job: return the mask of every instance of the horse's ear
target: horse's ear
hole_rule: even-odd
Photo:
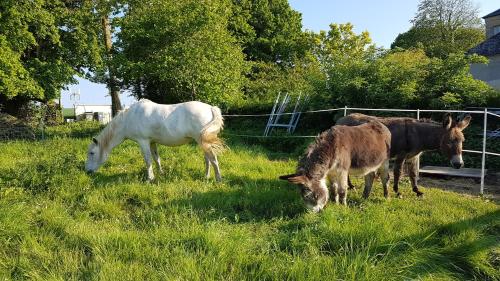
[[[457,127],[458,129],[463,130],[468,126],[472,118],[470,115],[468,115],[464,117],[461,121],[457,123]]]
[[[303,175],[292,174],[288,175],[280,176],[279,178],[283,180],[286,180],[291,183],[296,184],[305,184],[307,180],[307,178]]]
[[[448,130],[449,129],[452,127],[453,121],[453,120],[450,113],[446,113],[445,117],[444,115],[443,123],[443,127]]]
[[[92,139],[92,140],[94,144],[98,145],[98,141],[95,137],[93,138]]]

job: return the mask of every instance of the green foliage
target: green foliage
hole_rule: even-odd
[[[375,47],[371,42],[368,32],[364,32],[358,35],[354,33],[352,24],[349,23],[345,24],[331,24],[328,32],[322,31],[318,34],[309,33],[314,45],[312,52],[319,60],[320,64],[320,68],[329,79],[326,81],[329,104],[347,104],[346,93],[350,93],[354,96],[358,95],[360,89],[366,86],[365,76],[369,63],[374,57],[376,52]]]
[[[479,17],[479,10],[472,0],[421,0],[419,4],[418,11],[413,20],[413,27],[406,32],[398,35],[391,47],[393,49],[397,47],[406,49],[415,48],[423,48],[428,56],[433,57],[446,58],[449,54],[463,53],[482,42],[485,39],[484,30]]]
[[[15,1],[8,0],[0,2],[0,101],[5,102],[12,99],[48,101],[59,96],[61,90],[65,85],[74,81],[73,77],[77,72],[98,62],[94,31],[88,23],[92,17],[88,1],[48,1],[44,0],[30,1]]]
[[[397,36],[395,40],[391,45],[391,49],[400,48],[406,49],[417,48],[423,48],[428,56],[433,57],[446,58],[449,54],[458,53],[463,53],[485,40],[484,29],[482,28],[460,28],[455,31],[453,40],[444,39],[440,28],[434,27],[412,27],[411,29]]]
[[[164,103],[172,103],[191,100],[199,100],[217,104],[230,104],[240,100],[243,77],[243,73],[245,69],[243,53],[235,40],[226,29],[230,10],[229,4],[225,1],[158,1],[152,3],[141,1],[133,4],[122,21],[119,45],[123,50],[123,69],[121,69],[125,84],[132,87],[134,93],[138,98],[145,97]]]
[[[247,82],[245,86],[245,97],[248,104],[257,107],[261,105],[269,106],[275,100],[277,93],[288,93],[296,98],[301,93],[303,97],[306,94],[315,99],[319,99],[324,98],[320,95],[324,92],[326,76],[321,70],[317,59],[311,55],[300,60],[296,59],[291,67],[282,67],[273,63],[259,62],[252,63],[252,70],[248,76]]]
[[[306,54],[307,48],[307,42],[302,31],[302,25],[300,13],[292,9],[287,0],[233,0],[233,10],[228,28],[235,36],[242,46],[244,52],[249,60],[254,61],[262,61],[268,63],[288,64],[292,62],[297,58],[301,58]]]
[[[331,103],[338,106],[343,104],[367,107],[439,109],[457,109],[469,106],[495,106],[494,102],[500,94],[484,82],[473,78],[469,71],[470,63],[486,63],[487,59],[475,55],[469,56],[462,54],[449,54],[444,58],[428,57],[423,49],[411,49],[407,50],[397,49],[385,52],[380,52],[374,56],[374,52],[369,48],[364,49],[359,47],[356,52],[351,53],[347,50],[340,51],[342,47],[335,47],[335,51],[345,54],[343,57],[338,54],[331,59],[326,58],[322,60],[323,67],[328,74],[328,84],[331,97]],[[336,40],[338,46],[349,45],[349,39]],[[354,46],[363,46],[363,44],[358,43]]]
[[[416,200],[407,182],[400,186],[405,199],[384,200],[378,181],[369,200],[362,199],[359,191],[349,192],[349,207],[330,205],[320,214],[306,213],[297,189],[276,177],[294,171],[296,162],[256,145],[250,146],[229,138],[231,149],[219,157],[224,178],[222,185],[203,178],[203,155],[196,146],[160,147],[165,173],[153,184],[146,184],[141,178],[144,168],[143,160],[136,143],[126,142],[115,149],[106,165],[96,175],[87,175],[82,168],[88,140],[63,138],[39,142],[0,142],[0,279],[45,279],[112,280],[118,277],[122,280],[163,279],[200,280],[396,280],[407,279],[496,280],[500,278],[498,268],[500,224],[499,205],[480,198],[429,188],[424,200]],[[362,181],[355,179],[356,186]]]

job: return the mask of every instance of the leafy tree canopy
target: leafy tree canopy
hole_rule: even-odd
[[[244,52],[249,60],[256,61],[260,61],[283,64],[290,63],[297,57],[302,58],[307,50],[306,42],[302,28],[301,16],[300,13],[292,9],[287,0],[233,0],[233,10],[229,25],[231,31],[242,45]]]
[[[167,0],[154,0],[152,1],[138,1],[130,5],[128,12],[122,20],[118,44],[122,51],[121,59],[122,67],[119,71],[123,76],[125,85],[131,87],[134,93],[138,98],[145,97],[164,103],[171,103],[192,100],[199,100],[217,104],[233,102],[239,99],[243,80],[243,73],[245,69],[244,56],[241,49],[227,29],[227,25],[231,10],[231,4],[226,1],[203,1],[191,0],[183,1]]]
[[[29,0],[5,0],[0,2],[0,102],[5,103],[15,100],[33,100],[46,101],[58,97],[62,88],[69,83],[74,82],[74,75],[93,65],[99,64],[99,50],[96,43],[97,33],[90,23],[93,19],[91,1]]]
[[[392,49],[398,47],[407,49],[412,48],[423,48],[428,56],[444,58],[450,54],[455,53],[462,53],[475,46],[484,40],[485,36],[478,13],[478,9],[471,0],[421,0],[419,5],[417,14],[412,21],[413,27],[405,33],[399,34],[391,46]]]

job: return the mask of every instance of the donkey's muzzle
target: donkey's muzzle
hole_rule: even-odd
[[[462,168],[464,165],[464,163],[462,162],[452,162],[451,164],[453,168],[458,169]]]

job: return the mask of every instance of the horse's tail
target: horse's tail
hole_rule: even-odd
[[[226,146],[222,139],[218,138],[218,134],[223,128],[224,123],[221,111],[218,107],[212,106],[211,108],[213,119],[209,123],[205,125],[201,131],[201,145],[202,149],[206,152],[211,152],[216,154],[221,152],[225,150]]]

